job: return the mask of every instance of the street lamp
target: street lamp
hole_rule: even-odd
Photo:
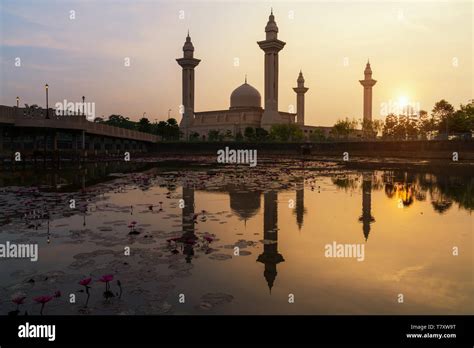
[[[17,96],[16,98],[17,108],[19,108],[19,102],[20,98]]]
[[[85,117],[85,96],[82,96],[82,108],[83,114]]]
[[[46,119],[49,119],[49,110],[48,93],[48,88],[49,88],[48,84],[45,85],[46,95]]]

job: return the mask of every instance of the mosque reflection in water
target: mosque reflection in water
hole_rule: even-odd
[[[261,207],[261,196],[263,193],[263,252],[258,256],[256,261],[264,265],[264,270],[263,274],[268,286],[270,293],[277,276],[277,265],[285,260],[283,256],[278,250],[278,191],[272,190],[263,192],[258,190],[246,191],[245,186],[227,185],[217,191],[229,193],[230,205],[233,212],[245,221],[257,214]],[[182,222],[183,234],[181,239],[189,242],[184,244],[182,251],[185,257],[187,263],[191,263],[195,252],[194,250],[195,246],[194,241],[198,239],[195,233],[195,225],[193,217],[195,214],[195,204],[194,202],[195,188],[190,185],[185,185],[182,189],[182,195],[183,199],[186,203],[182,211]],[[371,214],[371,206],[372,174],[363,174],[362,216],[358,220],[362,222],[362,228],[366,241],[370,231],[370,224],[376,221]],[[302,177],[296,181],[296,198],[293,213],[296,218],[296,224],[300,230],[304,222],[304,216],[307,211],[304,205],[304,178]]]
[[[422,201],[426,200],[428,190],[430,194],[432,207],[437,213],[442,214],[451,207],[454,201],[458,202],[459,206],[468,210],[472,210],[472,204],[470,191],[466,193],[467,199],[458,196],[450,197],[448,187],[456,186],[454,182],[443,183],[445,179],[430,174],[412,175],[405,172],[385,172],[381,174],[374,172],[364,172],[331,179],[336,187],[346,189],[351,186],[356,191],[360,189],[362,194],[361,213],[360,217],[354,217],[354,221],[359,221],[364,239],[367,243],[370,234],[372,225],[377,221],[372,214],[372,191],[383,189],[386,197],[395,200],[400,207],[410,207],[415,200]],[[275,282],[278,272],[278,264],[285,262],[285,257],[278,251],[278,194],[290,190],[269,190],[265,191],[245,188],[245,185],[231,185],[227,184],[213,192],[228,193],[232,212],[245,222],[257,214],[261,208],[261,198],[263,194],[263,252],[255,259],[264,266],[263,275],[268,285],[270,292]],[[186,203],[182,213],[183,240],[191,241],[199,239],[195,233],[195,225],[193,217],[195,213],[195,202],[194,197],[196,189],[190,184],[182,186],[182,197]],[[294,184],[295,198],[293,213],[299,231],[303,225],[304,218],[307,213],[305,206],[305,179],[301,175]],[[195,251],[195,244],[191,242],[184,245],[182,251],[187,262],[191,264]],[[465,178],[458,178],[462,182],[461,186],[466,185]]]
[[[285,261],[283,256],[278,251],[278,192],[274,190],[263,192],[264,205],[263,232],[264,242],[263,251],[256,260],[264,265],[264,276],[271,291],[277,275],[277,265]],[[233,212],[245,221],[257,214],[260,209],[262,191],[253,191],[243,192],[244,187],[239,187],[232,185],[228,185],[218,191],[223,192],[228,192],[230,197],[230,206]],[[195,189],[188,185],[182,187],[182,197],[186,203],[182,211],[182,222],[183,234],[181,239],[187,241],[192,241],[189,243],[184,243],[183,252],[186,262],[190,263],[194,255],[195,244],[191,242],[198,239],[195,233],[195,225],[193,217],[195,214],[195,206],[194,201]],[[297,190],[297,198],[295,208],[298,226],[302,226],[303,222],[304,208],[304,190],[302,184]]]

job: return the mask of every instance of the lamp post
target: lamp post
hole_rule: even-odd
[[[82,96],[82,106],[83,116],[85,116],[85,96]]]
[[[19,103],[20,99],[17,95],[16,99],[16,103],[18,109],[19,107]]]
[[[48,95],[48,91],[49,87],[47,83],[45,86],[46,96],[46,119],[49,119],[49,106]]]

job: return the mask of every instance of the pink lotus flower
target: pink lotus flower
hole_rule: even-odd
[[[111,274],[107,274],[109,275],[103,275],[99,280],[99,281],[107,283],[113,280],[114,276]]]
[[[83,279],[78,283],[83,286],[84,286],[87,294],[87,301],[86,299],[85,307],[87,307],[90,296],[89,290],[89,286],[87,286],[91,283],[92,279],[91,277]]]
[[[33,298],[33,300],[39,303],[44,304],[52,300],[53,298],[52,296],[46,295],[42,295],[44,296],[40,296]]]
[[[131,223],[132,225],[136,225],[138,223],[136,221],[132,221]]]
[[[79,284],[83,286],[87,286],[91,283],[92,279],[93,278],[88,277],[90,278],[86,278],[80,281]]]
[[[53,297],[48,295],[43,295],[45,296],[40,296],[32,299],[38,303],[41,303],[42,307],[41,305],[40,315],[43,315],[43,311],[45,304],[53,299]]]
[[[12,302],[18,305],[19,305],[23,304],[25,299],[26,299],[26,296],[22,296],[21,295],[17,296],[13,298],[12,297]]]

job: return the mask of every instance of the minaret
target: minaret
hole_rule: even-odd
[[[305,105],[304,100],[304,95],[308,90],[309,89],[304,86],[305,81],[301,69],[297,80],[297,87],[293,88],[297,95],[297,124],[300,125],[304,125],[304,116],[305,112],[304,109]]]
[[[267,282],[270,292],[272,288],[277,275],[277,264],[284,261],[283,256],[278,251],[278,238],[277,217],[278,213],[277,206],[277,191],[270,191],[265,193],[264,194],[264,240],[263,253],[258,256],[257,261],[262,263],[265,265],[264,276]]]
[[[278,28],[272,11],[265,29],[266,35],[266,40],[257,42],[260,48],[265,52],[264,61],[264,77],[265,81],[264,85],[264,96],[265,100],[264,105],[264,111],[261,122],[262,128],[269,129],[273,124],[280,123],[281,118],[278,112],[278,73],[279,69],[278,54],[281,49],[285,46],[285,42],[278,40]]]
[[[367,242],[370,231],[370,224],[376,221],[371,214],[371,201],[372,181],[371,174],[367,173],[363,173],[362,194],[362,214],[358,221],[363,222],[363,234]]]
[[[363,117],[364,121],[372,121],[372,88],[376,83],[377,81],[372,79],[372,72],[369,61],[368,61],[365,68],[364,73],[365,77],[364,80],[358,80],[364,88]]]
[[[194,110],[195,84],[194,69],[199,63],[201,60],[194,58],[194,47],[188,32],[185,43],[183,47],[183,58],[176,59],[178,63],[182,68],[182,104],[184,108],[181,121],[179,125],[184,134],[186,141],[189,136],[189,129],[192,125],[192,121],[194,116]]]

